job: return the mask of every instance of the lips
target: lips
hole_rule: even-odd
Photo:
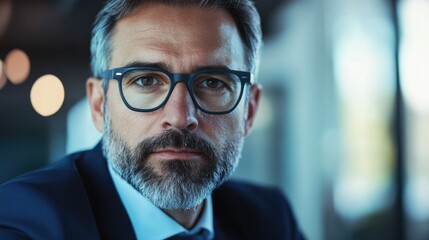
[[[173,160],[178,159],[183,160],[200,159],[204,156],[201,152],[189,149],[161,149],[163,150],[158,150],[151,153],[152,156],[158,159],[169,160]]]

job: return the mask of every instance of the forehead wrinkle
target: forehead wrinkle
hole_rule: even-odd
[[[205,41],[193,41],[196,40],[188,35],[173,34],[165,29],[158,27],[148,27],[145,29],[140,28],[137,32],[130,32],[130,29],[121,30],[120,34],[117,29],[115,29],[113,41],[113,51],[120,51],[117,44],[124,41],[133,41],[138,49],[144,49],[156,51],[159,54],[165,59],[183,59],[183,57],[188,57],[192,59],[198,58],[200,56],[209,59],[206,53],[211,53],[208,55],[215,55],[221,49],[225,53],[231,51],[225,51],[224,46],[221,48],[223,36],[218,39],[205,37]],[[194,31],[194,36],[198,34],[201,35],[198,31]],[[214,44],[205,44],[208,42],[212,42]],[[127,39],[123,38],[128,35]],[[210,45],[210,49],[206,47]]]

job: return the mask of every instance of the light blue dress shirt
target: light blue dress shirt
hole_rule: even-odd
[[[144,197],[113,170],[109,163],[108,168],[114,184],[128,214],[135,233],[138,240],[158,240],[168,238],[174,235],[182,233],[189,234],[193,234],[198,232],[202,229],[205,229],[209,231],[210,239],[214,239],[213,214],[212,198],[209,196],[205,201],[203,212],[196,225],[190,230],[188,230],[174,220],[157,207],[151,203],[148,199]]]

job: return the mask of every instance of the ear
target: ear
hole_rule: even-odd
[[[261,85],[257,84],[255,84],[251,86],[250,94],[247,105],[247,114],[245,122],[245,131],[244,133],[246,137],[250,132],[252,128],[256,115],[259,105],[260,97],[262,89]]]
[[[104,91],[102,85],[102,81],[96,78],[90,78],[87,80],[86,87],[87,95],[91,113],[92,120],[94,124],[98,131],[103,132],[104,126],[104,112],[103,105],[105,100]]]

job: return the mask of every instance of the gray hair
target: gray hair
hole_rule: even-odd
[[[108,69],[109,64],[111,60],[111,36],[112,30],[118,20],[126,15],[135,8],[147,2],[160,1],[165,4],[176,5],[190,4],[201,7],[218,8],[223,8],[227,10],[234,19],[240,32],[243,41],[245,45],[245,62],[251,72],[256,75],[259,63],[259,54],[262,43],[262,36],[260,24],[260,18],[252,0],[160,0],[109,0],[98,14],[94,23],[90,48],[91,54],[91,65],[93,76],[100,76],[101,72]]]

